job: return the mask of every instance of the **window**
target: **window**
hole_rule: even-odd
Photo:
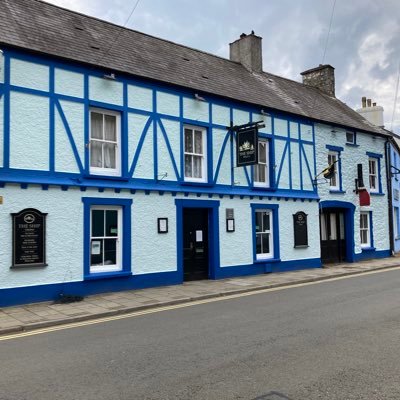
[[[269,144],[267,140],[263,139],[259,139],[258,144],[258,164],[253,167],[254,181],[254,186],[261,187],[269,187],[269,170],[268,166],[269,162]]]
[[[370,156],[369,161],[369,179],[370,191],[373,192],[377,192],[379,191],[378,180],[378,160],[375,158],[371,158]]]
[[[371,243],[370,224],[370,213],[368,212],[361,212],[360,215],[360,241],[361,247],[371,247]]]
[[[400,238],[400,234],[399,229],[400,228],[399,223],[399,209],[398,207],[394,207],[394,216],[393,214],[394,222],[393,227],[394,235],[396,239]]]
[[[120,114],[112,111],[97,109],[90,109],[90,172],[95,174],[104,175],[120,175]]]
[[[329,166],[333,164],[334,166],[334,170],[333,175],[330,179],[330,189],[339,190],[339,186],[338,165],[338,153],[336,152],[329,152],[328,155],[328,164]]]
[[[206,131],[204,128],[184,126],[184,171],[185,181],[202,182],[207,182],[207,173],[206,162],[207,164],[206,151],[207,144],[206,141]]]
[[[355,133],[353,132],[346,132],[346,143],[349,144],[355,144]]]
[[[91,209],[91,226],[90,249],[90,272],[103,272],[118,271],[122,270],[121,253],[121,245],[122,219],[122,211],[121,207],[111,206],[93,206]]]
[[[272,212],[269,210],[255,210],[255,223],[256,245],[256,258],[258,259],[273,258],[273,243],[272,220]]]

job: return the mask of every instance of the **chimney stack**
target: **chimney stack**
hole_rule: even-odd
[[[262,72],[262,38],[254,34],[253,30],[251,34],[247,35],[243,33],[241,34],[239,39],[230,44],[230,60],[233,61],[238,62],[244,66],[248,70],[252,72]]]
[[[303,78],[303,84],[317,88],[324,93],[332,97],[335,97],[335,83],[334,68],[330,65],[326,64],[324,65],[320,64],[318,67],[302,72],[301,74]]]
[[[384,111],[383,107],[379,106],[378,107],[376,102],[372,103],[372,100],[365,97],[362,97],[361,101],[362,105],[362,108],[356,110],[361,115],[368,121],[374,125],[380,127],[384,127],[383,118],[383,111]]]

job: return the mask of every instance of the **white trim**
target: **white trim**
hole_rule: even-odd
[[[347,131],[346,132],[346,143],[349,144],[355,144],[355,132]],[[353,135],[353,140],[351,141],[348,140],[347,135],[349,134]]]
[[[90,207],[90,230],[89,247],[90,245],[89,254],[89,267],[90,273],[111,272],[118,271],[122,271],[122,233],[123,231],[122,206],[108,206],[96,205]],[[118,231],[117,236],[101,236],[103,237],[92,236],[92,210],[99,210],[103,211],[112,210],[118,212]],[[92,239],[98,239],[100,240],[105,238],[116,239],[116,264],[108,265],[91,265]]]
[[[361,248],[366,248],[371,247],[371,235],[370,228],[371,230],[370,223],[370,212],[360,212],[360,221],[359,219],[360,227],[360,244]],[[362,231],[367,233],[367,241],[363,243],[362,241],[362,237],[361,233]],[[362,227],[361,228],[361,223],[362,217],[366,217],[365,222],[366,220],[366,226]]]
[[[254,165],[253,168],[253,175],[255,178],[255,172],[257,168],[258,170],[264,166],[265,172],[265,181],[256,181],[254,177],[253,186],[258,187],[270,187],[269,174],[269,140],[261,138],[260,138],[258,142],[258,147],[261,143],[265,143],[265,156],[266,162],[264,163],[260,163],[260,158],[258,153],[258,164]],[[260,151],[259,147],[257,150]]]
[[[255,228],[256,252],[256,259],[259,260],[270,259],[274,257],[273,238],[273,214],[272,210],[264,209],[258,209],[260,210],[255,210],[255,223],[254,230]],[[269,246],[269,253],[257,253],[257,235],[261,235],[264,234],[269,234],[269,238],[268,242]],[[262,225],[262,230],[258,233],[256,229],[257,221],[257,213],[264,213],[268,214],[269,218],[269,223],[270,229],[268,230],[264,229]],[[262,218],[261,221],[263,221]],[[262,246],[262,241],[261,244]]]
[[[91,174],[98,175],[121,176],[121,116],[120,112],[111,110],[104,109],[93,107],[91,107],[89,111],[89,170]],[[109,168],[91,167],[91,155],[90,148],[92,141],[99,141],[103,143],[115,143],[104,139],[99,140],[91,138],[91,116],[92,112],[100,114],[105,115],[116,116],[116,168]]]
[[[373,157],[369,157],[368,162],[369,183],[371,193],[375,193],[379,192],[379,173],[378,168],[379,164],[377,159]],[[373,163],[375,167],[375,173],[371,173],[371,163]],[[371,184],[371,177],[374,177],[375,184],[374,188]]]
[[[340,186],[340,182],[339,181],[340,177],[338,171],[339,155],[339,153],[335,151],[329,151],[328,154],[328,165],[330,165],[333,163],[329,161],[330,157],[332,158],[333,157],[335,158],[334,163],[335,161],[334,168],[334,177],[336,181],[336,185],[332,185],[332,182],[333,178],[331,178],[329,182],[330,188],[331,189],[335,190],[339,190]]]

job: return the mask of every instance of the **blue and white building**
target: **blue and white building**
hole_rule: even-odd
[[[344,251],[343,261],[390,255],[390,246],[385,224],[388,219],[385,162],[385,131],[371,125],[315,82],[315,70],[303,72],[304,84],[262,72],[261,39],[254,34],[244,35],[232,44],[229,60],[126,29],[86,16],[36,0],[0,1],[0,96],[0,306],[58,298],[62,294],[84,295],[101,292],[181,283],[188,279],[211,279],[321,266],[321,246],[326,235]],[[15,242],[12,215],[27,209],[46,214],[45,261],[39,265],[14,266],[12,261]],[[230,127],[262,121],[264,127],[259,130],[257,166],[236,167],[236,132]],[[356,165],[363,163],[365,177],[374,175],[371,206],[363,209],[357,205],[358,197],[353,192]],[[316,184],[315,177],[335,159],[337,169],[329,184]],[[295,219],[299,214],[306,223],[301,246],[295,239]],[[325,83],[331,87],[332,73]],[[117,34],[119,40],[111,47]]]

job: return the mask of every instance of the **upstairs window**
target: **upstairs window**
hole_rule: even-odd
[[[334,171],[333,175],[330,179],[330,189],[333,190],[339,190],[339,185],[338,166],[338,153],[336,152],[332,152],[332,151],[328,153],[328,164],[329,166],[333,164]]]
[[[355,133],[353,132],[346,132],[346,144],[354,144],[352,145],[356,144],[355,135]]]
[[[90,172],[94,174],[105,175],[120,175],[120,114],[112,111],[99,109],[91,109],[90,114]]]
[[[269,160],[269,144],[267,140],[263,139],[259,139],[258,144],[258,164],[253,166],[254,186],[261,187],[269,187],[270,184],[269,179],[269,166],[268,168]]]
[[[197,127],[184,126],[184,171],[185,181],[198,182],[207,182],[207,159],[206,150],[207,146],[206,129]]]
[[[373,192],[377,192],[379,191],[378,172],[378,160],[375,158],[369,158],[369,181],[370,191]]]

